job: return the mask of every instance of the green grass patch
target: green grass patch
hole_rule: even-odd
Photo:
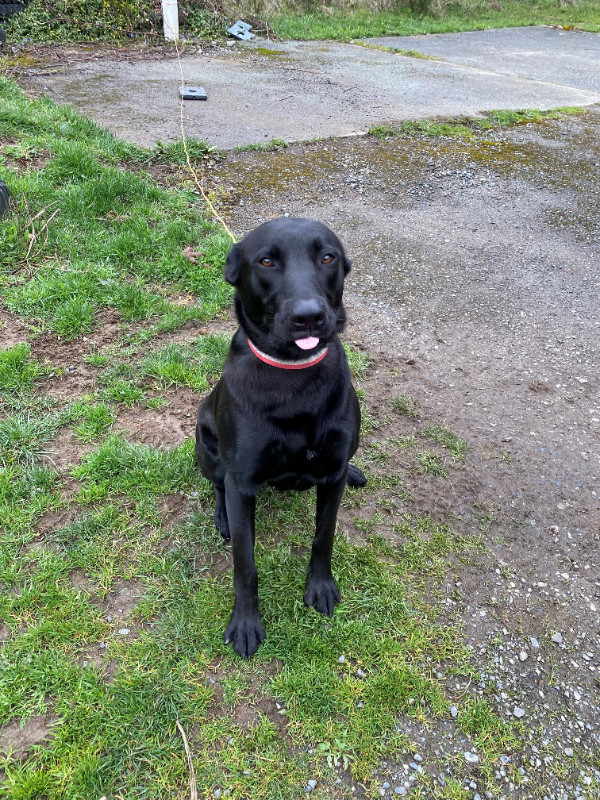
[[[48,365],[44,365],[30,356],[31,348],[29,344],[24,342],[7,349],[0,351],[0,395],[10,398],[16,395],[22,395],[31,391],[52,369]]]
[[[19,42],[25,40],[61,43],[75,41],[89,41],[93,42],[112,41],[150,45],[155,43],[157,35],[162,37],[163,26],[160,6],[147,5],[141,6],[132,0],[113,0],[109,3],[98,0],[29,0],[24,12],[13,16],[5,23],[9,40]],[[230,23],[221,12],[207,8],[198,0],[187,0],[180,4],[180,32],[183,47],[186,40],[194,44],[199,39],[222,39],[226,34],[225,29]]]
[[[444,426],[427,424],[422,428],[422,435],[442,445],[452,456],[456,460],[464,461],[468,448],[467,442]]]
[[[557,119],[566,115],[581,114],[583,109],[572,107],[566,107],[558,109],[543,111],[525,109],[516,111],[496,111],[486,112],[480,117],[462,117],[456,120],[408,120],[396,125],[375,125],[368,130],[368,134],[381,139],[386,139],[397,136],[404,137],[413,137],[420,136],[427,137],[470,138],[483,132],[504,127],[535,123],[540,123],[546,120]]]
[[[266,14],[269,24],[279,36],[285,39],[327,39],[348,40],[369,37],[454,32],[534,25],[549,25],[594,31],[600,31],[600,10],[594,0],[579,0],[565,4],[559,0],[542,0],[533,4],[524,0],[505,0],[496,4],[484,4],[476,0],[463,0],[453,3],[443,1],[439,2],[407,3],[396,6],[393,10],[378,10],[365,2],[333,12],[315,2],[302,2],[299,8],[291,5],[277,14]]]
[[[420,416],[420,412],[418,402],[410,396],[406,394],[402,394],[393,399],[392,405],[392,409],[396,412],[412,418],[416,418]]]
[[[262,152],[266,152],[284,149],[289,146],[285,140],[280,138],[272,138],[269,142],[261,143],[252,143],[245,145],[239,145],[233,148],[235,152],[249,152],[253,151]]]
[[[196,390],[202,392],[209,388],[211,380],[215,380],[221,372],[230,345],[230,338],[225,336],[206,336],[198,339],[189,346],[171,344],[158,353],[152,353],[143,359],[140,366],[140,371],[143,376],[149,376],[158,380],[164,387],[186,385]]]
[[[36,320],[68,340],[93,331],[101,308],[117,308],[124,322],[169,319],[168,324],[181,324],[182,311],[165,298],[170,292],[188,292],[196,297],[193,309],[185,308],[186,318],[207,319],[231,301],[231,288],[222,280],[221,269],[230,241],[221,228],[205,218],[203,207],[193,191],[161,188],[137,166],[154,154],[121,142],[65,106],[58,106],[44,98],[29,100],[7,78],[0,78],[0,136],[11,143],[0,147],[0,175],[11,191],[13,213],[0,223],[0,274],[5,285],[5,304],[12,311]],[[31,170],[14,159],[21,153],[44,153],[42,166]],[[182,253],[190,245],[202,253],[202,265],[192,264]],[[176,149],[174,144],[167,155],[171,160]],[[154,288],[157,282],[163,285],[159,291]]]

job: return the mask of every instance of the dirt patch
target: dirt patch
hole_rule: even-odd
[[[188,439],[194,436],[195,426],[195,412],[202,396],[187,388],[172,388],[163,393],[167,400],[167,405],[159,410],[145,408],[138,406],[120,413],[115,424],[115,430],[122,430],[130,440],[139,442],[155,447],[175,447],[182,444]]]
[[[0,751],[6,755],[11,754],[13,758],[24,758],[34,746],[43,744],[52,738],[51,726],[58,720],[50,715],[43,715],[31,718],[21,725],[17,721],[11,722],[0,729]]]
[[[2,349],[7,349],[19,344],[27,341],[29,332],[29,326],[19,318],[7,311],[2,309],[0,312],[0,334],[2,342]]]
[[[106,617],[107,621],[116,623],[127,620],[131,617],[132,613],[140,598],[144,593],[142,584],[132,581],[126,581],[122,580],[115,583],[111,592],[100,604]]]

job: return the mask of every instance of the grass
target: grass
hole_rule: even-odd
[[[231,291],[221,279],[219,268],[230,242],[222,230],[207,220],[195,194],[187,190],[162,190],[143,171],[140,165],[156,155],[119,141],[66,107],[55,106],[44,98],[29,102],[9,80],[0,77],[0,136],[9,143],[0,149],[0,174],[12,192],[14,214],[2,224],[0,263],[5,288],[4,301],[9,310],[28,317],[44,330],[51,330],[67,340],[95,330],[101,309],[115,308],[126,323],[152,319],[156,323],[181,314],[179,307],[167,298],[178,292],[192,293],[198,300],[185,309],[187,319],[207,319],[231,300]],[[202,252],[203,267],[199,268],[184,257],[184,248],[192,244]],[[32,169],[28,166],[30,153],[40,154]]]
[[[245,145],[239,145],[234,148],[234,152],[244,152],[249,151],[266,152],[284,149],[289,146],[285,140],[280,138],[274,138],[269,141],[271,142],[259,143],[252,143]]]
[[[397,465],[428,455],[428,471],[453,477],[452,463],[469,456],[462,439],[433,421],[421,425],[418,403],[405,394],[393,404],[410,429],[405,436],[385,439],[387,419],[373,416],[362,393],[366,436],[378,435],[365,449],[370,493],[347,493],[355,523],[342,524],[336,540],[333,569],[344,600],[331,619],[305,608],[302,601],[314,513],[314,493],[282,495],[266,488],[258,497],[256,553],[267,641],[252,662],[240,661],[222,639],[233,599],[230,550],[213,528],[211,487],[196,472],[191,438],[174,447],[155,447],[136,440],[133,432],[167,426],[167,410],[193,429],[194,402],[217,380],[228,347],[227,338],[182,328],[216,314],[232,297],[220,274],[227,243],[188,191],[157,187],[142,166],[157,155],[122,144],[71,111],[44,100],[29,101],[7,79],[0,79],[0,172],[16,199],[15,213],[0,222],[0,310],[8,328],[18,318],[24,340],[0,352],[0,727],[49,719],[49,736],[24,752],[0,755],[0,798],[7,800],[185,797],[189,795],[189,771],[178,722],[189,738],[199,797],[302,798],[309,779],[317,781],[311,796],[348,798],[357,783],[371,794],[418,745],[401,728],[407,720],[428,727],[450,718],[450,704],[458,706],[458,724],[477,746],[481,759],[480,786],[494,788],[498,753],[520,747],[521,728],[500,718],[488,697],[451,696],[445,676],[453,675],[466,685],[475,677],[458,620],[441,613],[439,604],[452,563],[481,546],[476,532],[465,537],[425,516],[406,516],[394,501],[407,499]],[[425,769],[415,789],[427,798],[461,798],[464,780],[442,786]],[[346,348],[358,385],[369,377],[369,355]],[[192,242],[208,266],[191,265],[180,253]],[[73,384],[65,363],[86,379]],[[427,439],[427,454],[414,449]]]
[[[496,111],[486,112],[479,118],[464,117],[457,120],[436,121],[426,120],[409,120],[396,125],[380,125],[372,126],[367,133],[380,139],[387,139],[394,136],[407,137],[421,136],[430,137],[471,138],[483,132],[504,127],[532,123],[538,123],[546,120],[559,118],[566,115],[582,114],[581,108],[566,107],[547,111],[542,111],[526,109],[515,111]]]
[[[534,3],[523,0],[503,0],[499,3],[484,4],[476,0],[462,0],[456,3],[441,2],[437,4],[439,10],[435,11],[432,3],[424,3],[424,14],[405,6],[397,7],[393,10],[379,10],[370,3],[361,3],[332,14],[329,9],[315,3],[304,3],[300,14],[295,7],[275,14],[265,11],[269,24],[277,35],[285,39],[338,39],[345,40],[394,35],[409,35],[466,31],[483,29],[535,25],[549,25],[593,31],[600,31],[600,9],[594,0],[581,0],[565,3],[560,0],[540,0]]]
[[[33,388],[51,369],[30,356],[31,348],[28,343],[23,342],[0,352],[0,392],[8,396],[23,395],[30,392]]]

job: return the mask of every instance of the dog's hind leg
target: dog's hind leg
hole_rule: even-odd
[[[216,528],[220,533],[224,540],[229,540],[231,537],[227,514],[225,494],[224,486],[218,486],[217,484],[213,484],[213,488],[215,496],[215,502],[214,523]]]
[[[210,404],[205,402],[199,408],[196,430],[196,439],[195,452],[198,465],[203,475],[212,482],[215,496],[215,505],[214,522],[216,528],[227,541],[230,537],[230,532],[227,515],[224,484],[225,470],[221,460],[218,448],[218,440],[211,409]]]
[[[363,487],[366,485],[367,481],[366,477],[359,468],[352,464],[348,464],[348,468],[347,485],[351,487]]]

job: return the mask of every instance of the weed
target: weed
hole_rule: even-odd
[[[177,164],[186,164],[188,156],[193,161],[201,161],[209,158],[223,158],[225,154],[216,147],[203,140],[198,140],[186,138],[185,148],[182,141],[171,142],[167,144],[161,142],[157,142],[152,154],[164,162]]]
[[[179,385],[187,385],[199,392],[206,391],[210,386],[209,380],[220,374],[229,346],[229,337],[221,336],[208,336],[196,340],[191,346],[169,345],[159,353],[147,356],[141,363],[140,370],[142,375],[146,375],[159,379],[164,386]]]
[[[440,444],[447,449],[455,460],[464,461],[468,447],[466,442],[447,428],[439,425],[425,425],[422,430],[422,435]]]
[[[253,151],[266,152],[284,149],[289,146],[285,140],[280,138],[274,138],[269,141],[271,142],[259,143],[252,143],[245,145],[239,145],[234,148],[235,152]]]
[[[394,399],[392,405],[392,409],[395,411],[411,418],[416,418],[420,415],[418,403],[413,398],[406,394],[402,394]]]
[[[423,474],[429,474],[447,479],[449,477],[448,473],[440,456],[436,453],[428,451],[417,453],[418,463],[417,470]]]
[[[99,390],[99,395],[102,399],[112,401],[123,404],[126,408],[130,408],[145,397],[145,392],[134,383],[122,378],[106,381],[106,387]]]
[[[362,381],[365,377],[371,362],[371,358],[367,352],[350,347],[344,343],[344,348],[353,377],[357,381]]]

